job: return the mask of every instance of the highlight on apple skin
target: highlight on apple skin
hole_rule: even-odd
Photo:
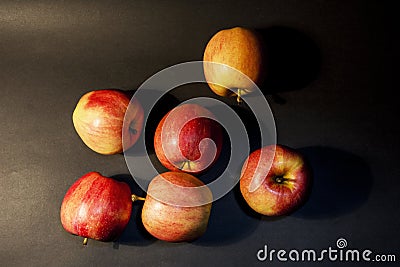
[[[143,126],[144,114],[143,108],[137,99],[133,98],[130,105],[130,99],[127,93],[121,90],[115,89],[106,89],[102,90],[97,90],[89,92],[83,95],[78,102],[72,116],[74,128],[82,140],[89,148],[98,153],[107,155],[111,154],[115,154],[123,152],[123,147],[127,149],[134,145],[138,139],[142,131]],[[122,139],[123,133],[125,137],[123,146]],[[129,123],[124,124],[124,117]]]
[[[130,219],[132,208],[132,200],[131,191],[128,184],[103,176],[97,172],[89,172],[77,180],[67,191],[61,205],[60,216],[62,225],[66,231],[72,234],[84,237],[84,244],[86,244],[88,238],[103,241],[112,241],[119,237],[126,227]]]
[[[240,190],[247,204],[255,211],[264,215],[273,216],[286,215],[294,211],[304,203],[310,192],[312,180],[312,175],[311,170],[304,157],[299,151],[282,145],[271,145],[258,149],[250,154],[243,165],[240,181]],[[260,173],[265,172],[270,166],[266,176],[262,176]]]
[[[212,194],[209,188],[201,181],[195,177],[189,174],[180,172],[167,172],[159,175],[152,179],[149,185],[141,216],[144,227],[149,233],[158,239],[170,242],[181,242],[194,240],[205,234],[207,227],[212,205]]]
[[[223,29],[216,33],[208,42],[203,55],[203,66],[205,77],[211,90],[218,95],[223,96],[230,96],[237,95],[237,101],[240,102],[240,96],[249,93],[254,89],[254,85],[247,79],[242,78],[245,74],[250,80],[259,85],[264,78],[264,51],[261,39],[255,31],[244,27],[233,27],[235,28]],[[239,71],[240,72],[234,72],[220,64],[226,65]],[[207,62],[221,63],[219,64],[207,64]],[[228,88],[236,90],[235,94]]]
[[[196,174],[205,171],[215,163],[219,156],[222,149],[223,137],[222,126],[215,120],[215,116],[207,109],[197,104],[183,104],[176,107],[164,116],[157,126],[154,137],[154,145],[156,156],[165,167],[172,171],[181,171]]]

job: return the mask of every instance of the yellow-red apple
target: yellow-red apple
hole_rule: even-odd
[[[123,152],[123,148],[127,149],[135,144],[141,133],[143,126],[144,112],[142,107],[138,100],[133,98],[130,104],[130,98],[126,92],[115,89],[107,89],[103,90],[98,90],[89,92],[83,95],[78,102],[72,116],[74,126],[79,136],[86,145],[94,151],[103,154],[115,154]],[[123,133],[125,138],[123,145],[122,140]],[[129,104],[132,106],[127,110]],[[124,117],[127,123],[124,124]]]
[[[207,228],[209,218],[212,204],[212,194],[209,188],[201,181],[195,177],[189,174],[180,172],[167,172],[159,175],[152,179],[148,187],[147,193],[142,212],[142,219],[144,227],[150,234],[159,239],[170,242],[176,242],[191,241],[199,237],[204,234]]]
[[[257,150],[251,153],[246,160],[242,169],[240,181],[240,190],[245,200],[252,209],[261,214],[271,216],[285,215],[293,211],[303,204],[307,197],[310,189],[311,181],[311,171],[303,156],[297,150],[281,145],[270,145]],[[259,175],[266,172],[266,176]]]
[[[166,114],[157,126],[154,138],[154,146],[156,155],[162,164],[168,169],[172,171],[182,171],[192,173],[199,173],[205,170],[213,164],[218,158],[222,148],[223,135],[222,128],[218,122],[214,120],[215,116],[207,109],[197,104],[184,104],[176,107]]]
[[[132,199],[130,187],[126,183],[117,181],[111,178],[106,177],[97,172],[90,172],[78,179],[68,190],[62,202],[60,214],[62,224],[65,230],[71,233],[85,238],[85,242],[89,238],[102,241],[112,241],[119,237],[125,228],[129,221],[132,209]]]
[[[240,102],[240,96],[248,93],[254,90],[254,85],[248,79],[244,79],[243,74],[247,76],[252,81],[257,84],[261,82],[263,78],[263,49],[261,39],[255,31],[242,27],[234,27],[236,28],[225,29],[218,32],[210,39],[205,49],[203,57],[203,65],[205,77],[212,91],[221,96],[231,96],[237,94]],[[239,71],[240,72],[234,72],[229,68],[224,67],[223,65],[209,64],[206,62],[211,62],[224,64]],[[228,89],[234,89],[234,93]]]

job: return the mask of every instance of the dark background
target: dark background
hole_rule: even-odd
[[[0,265],[6,266],[221,266],[267,265],[257,261],[256,254],[265,244],[271,249],[322,249],[335,246],[339,237],[347,238],[348,248],[370,249],[376,254],[396,254],[399,261],[399,191],[400,187],[398,105],[396,94],[398,87],[398,29],[395,22],[396,8],[387,1],[277,1],[120,1],[0,1],[0,8],[0,180]],[[59,219],[59,209],[66,190],[77,178],[92,170],[122,179],[130,179],[123,155],[104,156],[96,154],[81,142],[72,125],[72,112],[81,95],[88,91],[103,88],[134,89],[153,74],[173,64],[201,59],[207,41],[220,29],[243,25],[257,29],[265,38],[270,56],[271,72],[263,87],[276,121],[278,142],[301,150],[308,158],[313,168],[315,179],[312,195],[306,205],[290,216],[274,218],[256,216],[247,210],[236,189],[214,204],[208,230],[204,236],[192,243],[172,244],[155,240],[145,233],[138,220],[140,204],[135,204],[131,222],[118,242],[104,243],[90,240],[87,247],[81,246],[82,239],[64,232]],[[217,97],[204,85],[196,85],[177,97],[203,96]],[[337,262],[340,267],[347,263]]]

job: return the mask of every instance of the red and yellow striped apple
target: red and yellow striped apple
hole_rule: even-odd
[[[111,178],[105,177],[97,172],[89,172],[76,181],[68,190],[62,202],[60,214],[62,224],[65,230],[72,234],[84,237],[84,245],[87,241],[87,238],[103,241],[112,241],[119,237],[127,225],[131,216],[132,206],[132,197],[130,187],[126,183],[117,181]]]
[[[297,209],[306,199],[310,190],[311,182],[311,171],[302,154],[297,150],[281,145],[270,145],[257,150],[251,153],[246,160],[242,169],[240,181],[240,190],[245,200],[252,209],[261,214],[271,216],[285,215]],[[264,176],[260,173],[267,174]]]
[[[205,49],[203,57],[203,65],[205,77],[211,90],[218,95],[223,96],[231,96],[237,94],[238,98],[238,102],[240,102],[240,96],[248,93],[254,90],[254,85],[247,79],[243,79],[243,74],[247,76],[252,81],[257,84],[261,82],[264,76],[263,55],[263,49],[261,39],[255,31],[242,27],[233,27],[235,28],[225,29],[218,32],[210,39]],[[239,71],[234,73],[232,70],[221,65],[206,63],[211,62],[224,64]],[[235,94],[228,88],[236,90]]]
[[[145,228],[150,234],[159,239],[170,242],[176,242],[191,241],[199,237],[204,234],[207,228],[209,218],[212,204],[212,194],[209,188],[201,181],[195,177],[189,174],[180,172],[167,172],[159,175],[152,179],[148,187],[147,193],[142,212],[142,221]]]
[[[157,157],[166,168],[172,171],[182,171],[195,174],[204,171],[214,163],[218,158],[222,148],[223,136],[222,128],[218,122],[214,120],[215,116],[207,109],[197,104],[184,104],[176,107],[165,115],[156,128],[154,139],[154,146]]]
[[[133,98],[131,105],[127,110],[130,100],[128,93],[121,90],[113,89],[103,89],[89,92],[83,95],[78,102],[72,116],[74,126],[79,136],[86,145],[94,151],[103,154],[115,154],[123,152],[123,148],[127,149],[135,144],[139,137],[143,128],[144,112],[142,107],[138,100]],[[127,138],[124,139],[125,144],[122,143],[122,135]],[[124,117],[127,122],[124,124]]]

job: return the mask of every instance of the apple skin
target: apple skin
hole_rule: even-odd
[[[261,38],[255,31],[241,27],[233,27],[235,28],[225,29],[218,32],[210,39],[205,49],[203,56],[203,61],[225,64],[241,72],[250,78],[253,82],[257,84],[261,83],[264,77],[263,73],[264,71],[263,61],[264,53]],[[203,63],[204,74],[209,86],[214,93],[221,96],[229,96],[236,95],[228,88],[241,90],[238,94],[245,94],[254,90],[254,85],[240,75],[227,68],[211,64]]]
[[[123,152],[123,147],[127,149],[135,144],[139,137],[143,128],[144,112],[142,106],[136,98],[133,98],[131,105],[127,111],[130,100],[128,93],[117,89],[103,89],[89,92],[82,96],[78,102],[72,116],[74,126],[76,131],[84,143],[95,152],[106,155],[119,153]],[[124,145],[122,142],[122,135],[127,138],[124,139]],[[127,123],[124,124],[124,117]]]
[[[72,234],[101,241],[112,241],[119,237],[128,224],[131,215],[132,207],[131,191],[128,184],[103,176],[97,172],[90,172],[77,180],[68,190],[62,202],[60,214],[62,224],[65,230]]]
[[[310,168],[305,159],[297,150],[281,145],[270,145],[259,149],[251,153],[246,160],[242,169],[240,181],[240,190],[244,198],[250,207],[255,211],[261,214],[271,216],[287,215],[297,209],[307,198],[309,194],[312,180],[312,176]],[[266,177],[256,177],[260,171],[265,169],[271,166]],[[260,186],[252,188],[251,182],[254,176]],[[261,156],[261,151],[263,151],[263,156],[265,160],[260,161],[260,166],[256,167]]]
[[[182,171],[194,174],[204,171],[214,163],[218,158],[222,149],[223,137],[222,127],[219,123],[210,118],[216,118],[209,110],[197,104],[184,104],[174,108],[163,117],[156,129],[154,139],[154,146],[156,155],[162,164],[168,169],[172,171]]]
[[[212,194],[209,188],[201,181],[195,177],[189,174],[180,172],[167,172],[154,177],[149,185],[141,216],[144,227],[149,233],[158,239],[170,242],[178,242],[191,241],[198,238],[205,233],[207,227],[212,205]]]

